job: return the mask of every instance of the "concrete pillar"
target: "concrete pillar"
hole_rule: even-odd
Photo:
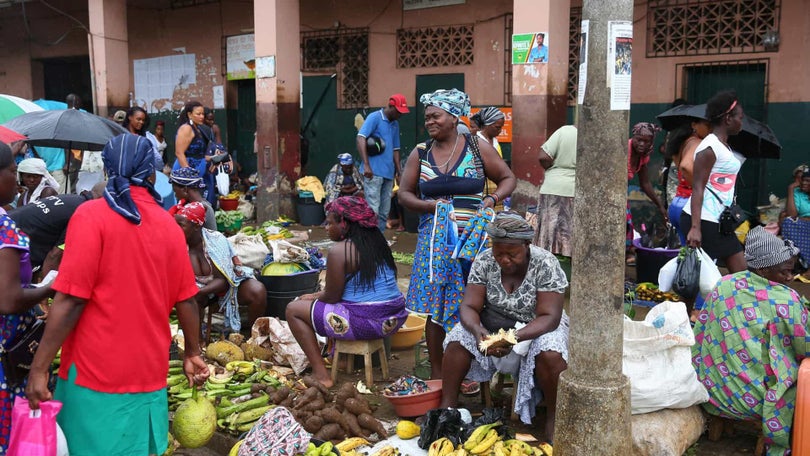
[[[538,161],[538,152],[548,136],[565,123],[567,106],[568,50],[570,11],[570,0],[514,0],[513,34],[545,33],[545,41],[548,47],[548,63],[541,63],[513,65],[512,82],[513,133],[512,152],[512,169],[519,181],[512,199],[512,205],[522,208],[535,203],[544,171]]]
[[[293,198],[294,183],[300,173],[300,27],[299,0],[263,0],[254,2],[256,68],[256,98],[258,171],[260,178],[257,209],[259,221],[275,218],[280,214],[294,215]]]
[[[576,187],[574,206],[572,273],[570,312],[571,319],[568,369],[561,375],[558,392],[554,453],[558,456],[607,455],[620,456],[632,454],[630,414],[630,387],[628,379],[622,374],[623,295],[626,192],[626,171],[629,110],[610,110],[610,90],[606,86],[606,72],[608,21],[632,21],[633,0],[584,0],[583,20],[590,20],[588,55],[588,77],[584,103],[579,106],[577,164]]]
[[[111,115],[115,109],[129,105],[129,95],[132,85],[130,79],[130,69],[132,65],[129,59],[128,50],[128,40],[126,0],[88,0],[88,6],[90,33],[88,37],[88,44],[90,52],[94,100],[93,104],[97,114],[105,117]],[[84,102],[89,105],[90,99]]]

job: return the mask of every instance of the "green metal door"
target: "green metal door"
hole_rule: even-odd
[[[747,63],[741,64],[698,66],[687,69],[686,94],[687,103],[698,104],[704,103],[717,92],[728,89],[734,89],[744,109],[745,115],[766,122],[765,90],[766,86],[766,68],[764,63]],[[747,159],[742,168],[736,184],[737,202],[751,213],[756,213],[756,205],[767,204],[767,189],[765,183],[765,160],[755,159]]]
[[[416,75],[416,97],[415,101],[416,109],[413,118],[415,123],[416,139],[417,143],[425,141],[428,137],[424,124],[424,107],[419,101],[419,97],[423,94],[432,92],[439,89],[448,89],[455,88],[462,91],[464,90],[464,73],[454,73],[452,74]],[[403,150],[411,150],[405,148],[404,139],[403,142]],[[404,121],[400,119],[400,124]]]
[[[254,145],[254,135],[256,131],[256,92],[254,80],[243,80],[238,82],[237,90],[236,139],[237,161],[242,167],[242,176],[248,176],[257,171],[257,157],[254,153],[253,149]],[[235,148],[231,146],[232,151]]]

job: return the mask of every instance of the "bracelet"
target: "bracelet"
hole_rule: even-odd
[[[499,202],[500,199],[496,192],[494,192],[488,195],[489,196],[493,197],[496,203]]]

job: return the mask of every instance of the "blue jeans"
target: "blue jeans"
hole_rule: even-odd
[[[669,222],[676,228],[682,245],[686,245],[686,233],[681,229],[680,222],[680,216],[683,209],[689,198],[676,196],[673,199],[668,209],[668,214]]]
[[[363,188],[366,201],[372,209],[377,214],[378,218],[379,230],[385,231],[387,220],[391,205],[391,195],[393,187],[393,179],[388,179],[376,175],[370,179],[365,177],[364,178]]]

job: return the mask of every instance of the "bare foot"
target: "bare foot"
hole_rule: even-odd
[[[322,378],[313,374],[313,377],[326,388],[331,388],[334,384],[335,383],[331,380],[331,376],[328,375],[324,378]]]

